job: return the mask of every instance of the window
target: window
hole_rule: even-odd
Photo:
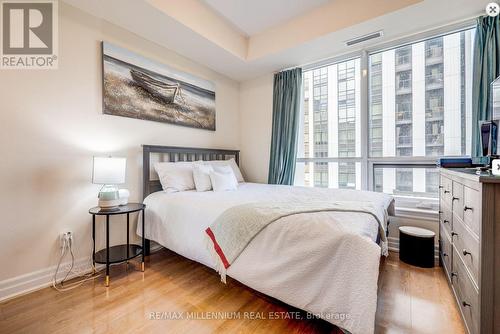
[[[415,167],[398,167],[394,165],[374,164],[374,182],[373,187],[374,191],[392,193],[396,200],[396,205],[399,209],[414,210],[438,210],[439,204],[438,197],[439,175],[438,171],[433,167],[428,165]]]
[[[338,63],[304,72],[304,103],[301,121],[302,134],[299,147],[299,155],[300,161],[297,167],[296,178],[296,184],[310,186],[361,189],[361,165],[354,161],[342,160],[360,157],[361,145],[361,135],[360,131],[361,117],[360,94],[360,59],[356,58]]]
[[[396,171],[396,185],[394,193],[398,194],[404,194],[408,193],[413,192],[413,170],[409,168],[397,168]]]
[[[437,203],[438,174],[434,167],[436,156],[456,156],[470,154],[472,126],[471,121],[472,100],[472,63],[475,28],[439,35],[375,52],[363,52],[357,57],[303,71],[304,103],[301,121],[300,142],[297,163],[296,184],[311,186],[359,189],[370,189],[395,195],[398,209],[419,210],[435,210]],[[361,64],[366,64],[367,82],[363,81]],[[362,101],[367,101],[366,105],[361,105]]]
[[[383,192],[383,170],[381,169],[374,169],[374,191],[381,192]]]
[[[339,177],[338,184],[339,188],[352,189],[356,189],[356,171],[355,164],[353,163],[340,163],[339,165],[338,174],[339,172]]]
[[[412,52],[411,47],[405,46],[407,47],[401,47],[396,50],[396,66],[401,66],[410,65],[411,61]]]
[[[470,154],[471,118],[470,84],[472,77],[472,51],[474,30],[466,30],[369,55],[369,64],[377,64],[378,72],[369,74],[369,95],[372,102],[369,107],[370,120],[379,119],[382,110],[382,122],[369,122],[370,129],[369,133],[371,145],[369,153],[371,157],[383,157],[392,162],[393,157],[404,163],[404,157],[412,158],[419,157],[431,163],[436,156]],[[411,206],[403,203],[402,199],[412,197],[429,200],[427,204],[419,206],[431,206],[437,199],[437,187],[439,183],[436,172],[431,169],[396,168],[394,173],[388,168],[381,168],[382,176],[374,177],[374,182],[382,182],[387,184],[375,184],[372,188],[393,194],[400,199],[399,206]],[[391,76],[395,82],[395,88],[390,84]],[[394,123],[391,122],[391,115],[395,112]],[[381,102],[379,95],[386,97]],[[412,62],[409,66],[400,66]]]
[[[316,162],[314,166],[314,186],[317,187],[328,187],[328,180],[329,176],[328,171],[328,163],[322,162]]]
[[[296,166],[295,185],[300,186],[304,186],[328,188],[353,189],[361,189],[361,162],[297,162]]]
[[[471,113],[471,103],[469,93],[466,89],[472,78],[472,53],[474,29],[470,29],[373,54],[369,56],[370,69],[376,63],[377,72],[370,72],[369,94],[371,102],[369,108],[370,120],[380,119],[380,112],[385,124],[371,123],[370,138],[376,133],[375,142],[380,140],[380,130],[372,131],[382,127],[386,133],[382,134],[384,143],[382,153],[378,147],[370,148],[370,156],[376,157],[413,156],[464,155],[470,153],[466,138],[470,137],[471,124],[467,122]],[[395,103],[395,123],[392,130],[390,124]],[[401,68],[397,65],[411,61],[410,67]],[[395,89],[390,83],[391,75],[396,83]],[[380,95],[384,96],[385,100],[380,99]]]

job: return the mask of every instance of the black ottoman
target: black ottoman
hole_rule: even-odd
[[[434,244],[435,232],[421,228],[409,226],[401,226],[399,229],[399,257],[402,262],[421,267],[430,268],[434,267]]]

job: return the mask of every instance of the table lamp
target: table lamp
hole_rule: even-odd
[[[92,182],[95,184],[101,184],[103,185],[98,194],[98,206],[104,209],[112,209],[117,207],[120,205],[119,190],[116,185],[125,183],[126,163],[126,158],[118,157],[93,157],[93,173]]]

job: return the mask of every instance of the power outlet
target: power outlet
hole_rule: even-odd
[[[65,248],[70,246],[73,242],[73,234],[71,231],[67,231],[60,234],[60,247],[63,252]]]

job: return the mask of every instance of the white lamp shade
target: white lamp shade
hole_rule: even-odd
[[[126,158],[114,157],[94,157],[93,162],[93,184],[99,184],[112,185],[125,183],[126,163]]]

